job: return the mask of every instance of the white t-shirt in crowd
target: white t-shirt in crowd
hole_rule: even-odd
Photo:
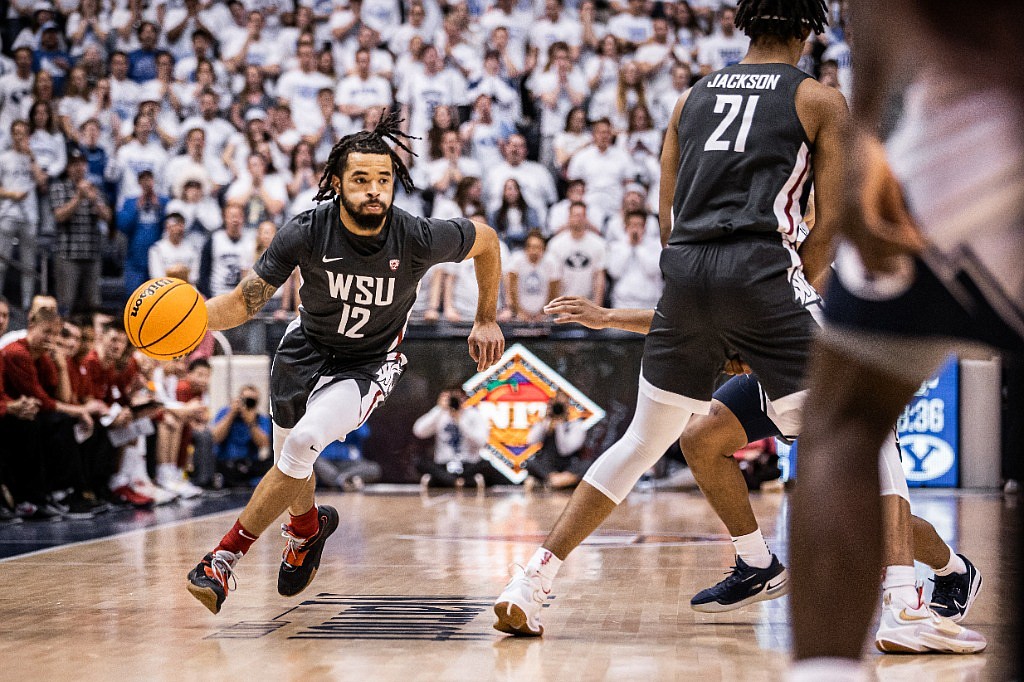
[[[444,263],[442,267],[444,273],[450,276],[447,286],[452,289],[452,304],[462,321],[469,322],[474,320],[478,306],[479,293],[475,269],[475,259],[468,259],[457,263]],[[509,255],[508,249],[503,242],[499,242],[502,263],[508,263]],[[444,298],[442,296],[442,311]]]
[[[123,199],[139,195],[138,174],[147,169],[153,173],[158,194],[166,195],[169,189],[165,174],[165,169],[169,159],[167,154],[159,143],[151,141],[141,145],[137,140],[133,139],[118,149],[116,157],[117,165],[121,178],[119,197]]]
[[[580,150],[574,155],[568,166],[567,174],[570,179],[583,179],[586,183],[586,202],[598,205],[604,214],[610,215],[620,208],[624,190],[624,182],[636,178],[636,169],[629,154],[617,146],[611,145],[602,153],[595,144]]]
[[[553,68],[546,72],[540,73],[533,79],[532,90],[536,99],[536,106],[541,110],[541,133],[544,136],[552,137],[565,130],[566,118],[574,103],[562,87],[557,72]],[[579,69],[572,69],[567,76],[567,85],[574,91],[583,95],[587,94],[589,89],[585,78]],[[559,94],[554,108],[550,107],[542,100],[542,96],[554,92]]]
[[[156,278],[165,276],[169,268],[182,265],[188,268],[191,282],[196,282],[199,276],[200,256],[193,246],[187,239],[176,245],[172,244],[167,238],[163,238],[151,246],[148,253],[148,266],[150,277]]]
[[[592,298],[594,294],[594,274],[604,270],[607,258],[607,247],[603,238],[589,231],[585,232],[580,239],[576,239],[567,229],[553,237],[548,245],[547,257],[555,264],[561,284],[560,295],[571,295]]]
[[[650,16],[635,16],[627,12],[623,12],[616,15],[609,20],[607,26],[608,32],[620,39],[638,45],[644,43],[653,36],[653,24]]]
[[[22,201],[15,201],[11,199],[0,199],[0,219],[10,219],[23,221],[36,226],[39,222],[39,214],[35,180],[31,171],[31,162],[28,155],[17,152],[12,148],[0,154],[0,187],[12,192],[27,191],[27,196]],[[3,239],[10,238],[4,234]]]
[[[10,133],[10,128],[12,123],[22,117],[25,102],[30,98],[33,82],[32,76],[25,79],[19,78],[16,73],[10,73],[0,77],[0,129],[5,137]]]
[[[341,80],[336,91],[335,104],[340,105],[354,105],[366,108],[377,106],[390,106],[392,102],[391,84],[383,77],[372,75],[365,80],[354,74]]]
[[[554,179],[548,169],[538,162],[525,161],[514,167],[506,162],[488,171],[488,179],[484,188],[488,211],[493,212],[500,207],[505,182],[510,178],[517,180],[523,197],[529,206],[537,210],[538,218],[542,223],[546,216],[547,208],[558,199]]]
[[[323,120],[317,100],[319,91],[323,89],[334,89],[335,83],[330,77],[317,71],[306,73],[297,68],[282,74],[277,84],[277,97],[286,101],[290,104],[293,121],[297,129],[304,135],[316,133],[323,124]]]
[[[542,70],[548,63],[548,50],[553,43],[563,41],[571,47],[579,46],[582,41],[582,27],[578,22],[574,21],[563,15],[558,22],[552,22],[545,18],[534,23],[529,31],[529,41],[532,46],[538,49],[537,62],[537,68]]]
[[[625,241],[616,242],[609,247],[607,269],[609,275],[612,279],[611,300],[613,307],[650,309],[656,307],[663,289],[663,280],[659,264],[661,248],[659,243],[644,239],[638,245],[634,246]]]
[[[539,259],[537,263],[532,263],[524,251],[517,251],[512,256],[507,267],[508,272],[517,274],[518,298],[520,312],[532,315],[540,313],[548,301],[551,282],[559,279],[558,267],[546,254]]]
[[[221,229],[211,235],[208,245],[210,252],[210,293],[214,296],[225,294],[233,290],[241,280],[244,273],[252,267],[255,259],[255,236],[243,234],[237,241],[231,239],[225,230]]]
[[[434,108],[443,105],[463,105],[468,103],[465,79],[456,71],[447,68],[432,76],[424,73],[406,80],[397,97],[399,102],[410,107],[410,134],[421,137],[429,131]]]
[[[272,198],[287,204],[289,200],[287,189],[287,183],[279,174],[269,174],[264,177],[263,186],[265,190]],[[247,198],[253,191],[252,178],[248,173],[244,173],[230,185],[225,195],[225,200],[229,202]]]
[[[698,40],[698,63],[702,66],[709,66],[714,71],[736,64],[744,57],[749,46],[750,41],[748,37],[736,30],[730,38],[720,32]]]

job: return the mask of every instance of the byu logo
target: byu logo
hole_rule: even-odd
[[[903,458],[903,464],[907,479],[911,481],[927,481],[940,477],[949,471],[953,466],[955,459],[954,451],[948,443],[934,436],[923,434],[911,434],[901,437],[900,442]]]

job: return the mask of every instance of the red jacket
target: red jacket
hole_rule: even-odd
[[[2,355],[0,355],[0,418],[6,416],[7,410],[7,405],[12,399],[7,396],[4,387],[3,374],[4,364]]]
[[[56,398],[59,385],[59,375],[55,362],[45,353],[37,358],[33,358],[26,339],[21,339],[10,344],[1,351],[6,371],[5,384],[9,396],[15,399],[25,395],[39,399],[41,411],[51,412],[56,409]]]
[[[103,401],[109,405],[115,402],[128,405],[130,390],[138,372],[138,368],[134,358],[130,358],[124,368],[119,370],[112,366],[107,366],[95,350],[91,350],[84,358],[81,365],[84,370],[81,386],[81,394],[89,398],[94,398]]]

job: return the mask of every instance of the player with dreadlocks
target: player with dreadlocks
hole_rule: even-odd
[[[232,528],[188,575],[188,591],[215,614],[235,584],[235,565],[266,528],[287,509],[291,518],[281,527],[287,540],[278,574],[278,592],[293,597],[307,587],[317,572],[326,540],[338,527],[339,515],[333,507],[315,504],[313,464],[323,448],[359,427],[388,398],[403,373],[407,358],[398,350],[422,275],[434,264],[474,258],[480,297],[475,321],[468,339],[470,355],[481,371],[500,359],[505,344],[495,318],[501,269],[498,237],[491,227],[460,218],[448,220],[418,218],[392,205],[395,179],[412,189],[408,170],[388,142],[408,151],[395,118],[386,114],[375,129],[343,137],[332,150],[316,197],[321,203],[289,220],[235,291],[207,301],[210,329],[230,329],[251,319],[298,267],[302,276],[300,315],[288,327],[275,354],[270,380],[275,465],[262,480]]]
[[[834,233],[842,175],[842,132],[849,116],[843,97],[795,68],[810,31],[823,31],[827,11],[822,0],[795,1],[750,0],[739,4],[735,24],[752,38],[749,51],[740,63],[709,74],[681,97],[671,117],[662,154],[661,206],[663,295],[648,325],[636,412],[626,434],[594,463],[545,542],[510,582],[495,604],[498,630],[516,635],[540,635],[539,615],[563,559],[601,524],[642,475],[682,433],[680,443],[699,486],[731,534],[736,563],[726,579],[692,597],[691,608],[703,612],[723,612],[784,595],[788,590],[787,571],[768,547],[752,511],[744,478],[732,454],[748,442],[770,436],[796,437],[801,427],[805,391],[801,387],[821,299],[809,282],[821,282],[831,261],[830,237]],[[907,496],[895,441],[886,451],[888,478],[885,492],[898,500]],[[804,213],[814,177],[816,225],[805,240]],[[911,551],[909,514],[898,531],[900,552]],[[742,374],[714,392],[714,382],[724,366]],[[553,308],[553,312],[572,318],[572,310]],[[757,375],[742,375],[744,364]]]

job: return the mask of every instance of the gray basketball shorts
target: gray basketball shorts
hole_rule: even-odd
[[[288,429],[293,428],[305,414],[309,398],[316,392],[344,380],[353,380],[359,388],[362,407],[366,417],[389,397],[403,374],[407,359],[403,353],[389,352],[380,359],[360,364],[346,363],[343,356],[326,355],[309,344],[300,325],[293,325],[281,340],[272,364],[270,382],[270,402],[272,419],[277,426]]]
[[[661,254],[661,267],[665,284],[644,348],[642,373],[645,380],[658,389],[699,401],[711,401],[717,379],[727,359],[738,358],[747,363],[757,375],[768,397],[774,401],[800,392],[817,324],[808,309],[821,301],[805,281],[801,271],[795,268],[793,255],[777,235],[758,236],[738,236],[728,240],[669,246]]]

